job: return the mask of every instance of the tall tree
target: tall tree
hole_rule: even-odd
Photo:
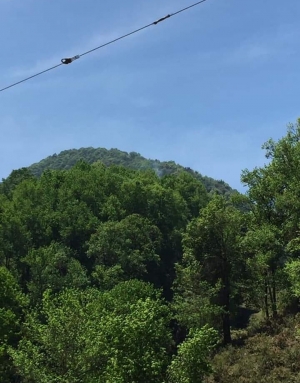
[[[199,217],[191,222],[188,226],[183,242],[184,250],[184,261],[187,267],[197,261],[199,270],[198,279],[210,287],[202,290],[209,294],[219,287],[219,291],[217,295],[217,300],[211,300],[211,303],[217,304],[222,310],[221,318],[224,343],[231,343],[230,316],[237,293],[238,284],[241,278],[244,261],[241,256],[240,249],[240,245],[243,223],[243,217],[241,213],[233,207],[222,196],[215,196],[200,213]],[[189,287],[183,284],[182,288],[184,290]],[[197,289],[194,294],[201,294]]]
[[[296,124],[290,124],[287,130],[287,134],[276,142],[270,138],[263,146],[266,152],[266,157],[270,162],[263,167],[256,168],[252,171],[245,169],[242,173],[241,181],[248,187],[248,195],[253,205],[253,210],[258,224],[265,223],[271,224],[276,226],[282,230],[282,238],[286,245],[291,240],[298,236],[300,215],[300,207],[299,180],[298,176],[300,172],[300,118]]]
[[[287,134],[276,142],[270,138],[263,146],[269,163],[260,168],[250,171],[246,168],[242,173],[241,181],[249,188],[247,194],[252,204],[252,221],[255,227],[247,235],[248,248],[256,249],[256,255],[260,260],[261,270],[264,274],[265,304],[267,316],[268,297],[271,302],[273,314],[277,314],[277,296],[278,292],[288,288],[288,283],[281,285],[284,280],[280,275],[283,265],[288,259],[292,260],[300,254],[297,244],[299,238],[300,206],[299,182],[300,166],[300,118],[296,123],[288,125]],[[254,266],[258,264],[255,260]]]
[[[277,295],[278,290],[281,286],[282,276],[282,265],[284,250],[280,238],[280,232],[275,225],[263,224],[258,227],[255,223],[249,229],[242,242],[242,246],[245,254],[247,254],[247,258],[248,280],[250,281],[249,288],[252,292],[252,303],[263,309],[268,319],[270,310],[275,318],[278,312],[278,300]]]

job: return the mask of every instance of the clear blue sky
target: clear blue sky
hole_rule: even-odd
[[[242,169],[261,166],[265,160],[261,145],[270,137],[277,139],[285,134],[287,123],[295,121],[300,115],[300,51],[299,0],[207,0],[204,4],[130,37],[25,83],[0,93],[0,178],[5,177],[14,169],[29,165],[62,150],[89,146],[111,148],[138,152],[148,158],[174,161],[217,179],[222,179],[241,191],[240,176]],[[190,4],[194,0],[111,0],[107,1],[83,0],[0,0],[0,88],[60,62],[61,58],[78,54]]]

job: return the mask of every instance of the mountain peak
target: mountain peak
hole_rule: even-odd
[[[83,147],[79,149],[71,149],[62,151],[58,154],[54,153],[53,155],[49,156],[37,163],[33,164],[27,168],[36,176],[40,176],[46,169],[59,170],[66,170],[72,168],[79,160],[83,160],[90,164],[100,161],[107,166],[118,165],[137,170],[154,170],[159,177],[162,177],[169,174],[173,174],[179,171],[187,171],[203,183],[208,193],[212,193],[216,191],[223,195],[231,195],[234,191],[228,184],[221,180],[216,180],[210,177],[204,176],[188,167],[184,167],[172,161],[160,161],[156,159],[147,159],[137,152],[127,152],[114,148],[109,149],[103,148]]]

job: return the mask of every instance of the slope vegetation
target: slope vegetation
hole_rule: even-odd
[[[170,174],[176,173],[182,170],[186,170],[203,183],[207,191],[212,194],[216,191],[223,195],[228,195],[232,194],[233,190],[228,184],[221,180],[216,180],[210,177],[204,176],[197,172],[177,164],[173,161],[166,161],[162,162],[158,160],[147,159],[134,151],[129,153],[115,149],[96,148],[88,147],[89,148],[72,149],[63,151],[48,157],[30,166],[29,169],[35,176],[40,176],[44,170],[48,169],[57,170],[66,170],[72,168],[79,160],[83,160],[90,164],[100,161],[107,166],[116,165],[121,165],[136,170],[146,170],[150,169],[155,171],[159,177]]]

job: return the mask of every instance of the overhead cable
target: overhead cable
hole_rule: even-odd
[[[24,79],[3,88],[0,91],[1,92],[29,80],[42,74],[57,68],[63,65],[69,64],[83,56],[91,53],[106,46],[116,42],[127,37],[143,30],[164,21],[169,18],[185,11],[198,5],[205,2],[207,0],[201,0],[191,5],[181,9],[178,11],[161,18],[153,22],[135,30],[110,41],[80,54],[74,56],[69,58],[65,58],[61,59],[61,63],[39,72]]]

